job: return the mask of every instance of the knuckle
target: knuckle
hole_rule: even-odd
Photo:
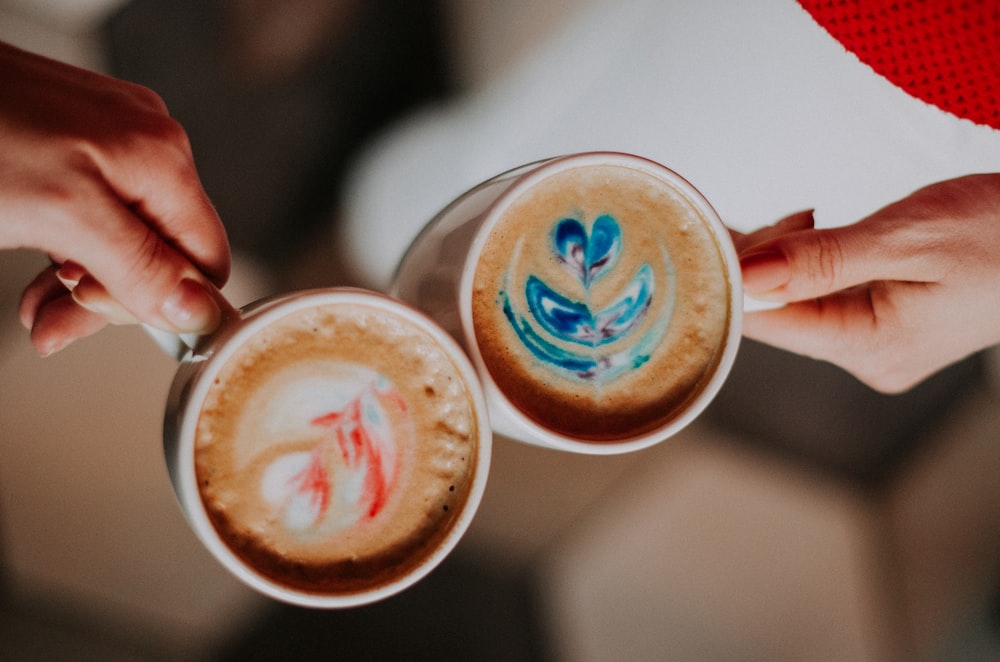
[[[154,115],[150,124],[149,129],[149,133],[163,142],[180,146],[187,148],[188,144],[188,137],[185,131],[179,122],[173,118],[167,115]]]
[[[149,282],[153,276],[161,269],[165,261],[165,246],[155,233],[147,229],[141,235],[132,254],[133,258],[127,272],[128,282],[137,283]]]
[[[181,124],[169,116],[157,116],[148,123],[139,138],[141,151],[150,155],[149,159],[160,172],[185,173],[193,171],[193,157],[188,136]]]
[[[807,267],[809,275],[812,280],[832,289],[840,279],[844,260],[844,248],[837,235],[830,233],[817,233],[814,250],[810,252]]]
[[[896,366],[895,369],[885,369],[875,372],[863,372],[857,375],[860,380],[874,390],[887,395],[894,395],[903,393],[910,389],[920,380],[920,376],[903,366]]]
[[[139,85],[129,84],[112,92],[118,98],[107,100],[108,106],[120,109],[116,115],[117,125],[112,133],[99,132],[89,137],[89,147],[92,152],[106,156],[117,151],[121,154],[127,155],[136,150],[147,149],[152,146],[161,151],[163,147],[170,147],[186,154],[190,150],[188,138],[180,123],[169,115],[166,104],[155,91]]]
[[[130,260],[124,266],[123,275],[116,288],[122,290],[130,304],[131,312],[141,319],[155,315],[160,303],[170,294],[171,286],[179,279],[170,250],[164,242],[151,230],[146,230],[140,237],[134,238],[135,243],[130,255]]]
[[[876,391],[887,394],[893,394],[900,393],[908,389],[914,382],[914,377],[910,368],[905,362],[899,361],[897,355],[880,347],[871,347],[858,358],[847,370],[863,383]]]
[[[152,149],[156,150],[160,158],[173,152],[186,157],[189,152],[189,143],[187,135],[180,123],[166,114],[152,113],[136,119],[136,123],[129,130],[127,139],[129,143],[129,148],[135,150],[145,150]]]
[[[130,109],[134,112],[136,111],[164,115],[168,113],[166,103],[160,95],[150,88],[140,84],[120,79],[115,79],[110,81],[99,90],[94,90],[93,94],[103,94],[103,98],[100,102],[109,108]]]
[[[141,85],[133,84],[130,89],[135,101],[157,114],[167,115],[168,111],[167,104],[159,94],[150,88]]]

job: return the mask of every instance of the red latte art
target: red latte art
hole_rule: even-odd
[[[354,525],[363,518],[375,518],[385,506],[395,483],[399,468],[399,448],[412,445],[412,425],[408,424],[406,403],[396,389],[378,391],[373,383],[366,386],[341,409],[323,414],[311,420],[310,425],[322,431],[322,436],[311,451],[296,451],[280,457],[265,471],[261,487],[266,500],[273,505],[288,529],[307,531],[319,528],[330,513],[331,502],[336,500],[340,512],[336,514],[342,525]],[[397,431],[384,425],[388,417],[384,410],[385,405],[395,410],[393,414],[404,423]],[[353,510],[354,520],[345,518],[344,513]]]
[[[207,395],[197,427],[195,453],[198,482],[204,508],[219,537],[238,556],[266,577],[300,590],[322,593],[350,593],[380,586],[409,571],[444,539],[467,500],[479,447],[477,412],[461,373],[436,340],[411,323],[362,306],[332,305],[288,315],[250,337],[226,362]]]

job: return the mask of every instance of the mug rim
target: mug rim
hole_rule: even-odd
[[[455,339],[424,313],[381,293],[352,287],[336,287],[308,290],[265,298],[242,308],[240,318],[231,322],[232,327],[217,335],[203,353],[190,355],[184,362],[195,370],[192,374],[179,370],[173,389],[180,394],[167,410],[164,440],[171,480],[183,512],[200,541],[223,566],[245,584],[271,598],[297,606],[317,608],[343,608],[369,604],[391,596],[417,583],[437,567],[451,552],[466,532],[481,503],[490,469],[492,450],[492,431],[486,399],[474,367]],[[434,550],[400,576],[374,588],[342,593],[312,592],[291,587],[261,573],[233,552],[217,531],[207,515],[197,483],[195,465],[195,432],[203,401],[216,375],[244,342],[271,323],[293,313],[312,307],[332,304],[354,304],[372,307],[403,317],[433,338],[444,350],[463,379],[476,416],[477,443],[473,477],[461,512]]]
[[[598,455],[620,454],[648,448],[669,438],[688,425],[704,411],[722,387],[734,363],[742,335],[742,285],[737,256],[729,232],[714,207],[692,183],[671,168],[645,157],[618,151],[589,151],[555,157],[534,162],[534,167],[522,174],[489,205],[470,245],[459,282],[458,306],[464,345],[476,369],[489,402],[498,406],[506,419],[551,448],[583,454]],[[663,182],[672,188],[699,212],[712,233],[726,268],[729,296],[727,333],[712,375],[682,412],[648,431],[618,439],[591,441],[582,440],[547,428],[520,411],[497,385],[479,350],[472,318],[472,298],[476,268],[490,235],[506,209],[527,189],[550,176],[568,169],[589,165],[620,166],[638,170]]]

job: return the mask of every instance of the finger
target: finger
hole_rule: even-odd
[[[60,282],[65,286],[67,290],[72,291],[83,277],[87,275],[86,270],[81,265],[68,260],[64,260],[57,270],[56,275]]]
[[[117,325],[136,324],[140,321],[129,311],[112,297],[104,287],[92,277],[85,274],[75,285],[72,289],[72,298],[77,304],[85,309],[106,319],[109,323]]]
[[[745,336],[795,353],[830,362],[845,370],[873,389],[886,393],[899,393],[909,389],[950,362],[968,354],[967,347],[962,342],[950,343],[947,336],[930,351],[921,334],[915,334],[893,311],[900,303],[889,299],[925,296],[928,287],[923,284],[892,285],[880,282],[853,288],[813,301],[791,303],[781,309],[745,314],[743,327]],[[889,297],[888,288],[893,288],[897,293]]]
[[[97,155],[99,165],[106,179],[137,216],[145,220],[160,236],[168,238],[171,246],[188,259],[219,288],[226,282],[232,264],[227,237],[222,222],[204,190],[196,170],[187,135],[178,123],[165,114],[152,116],[149,120],[152,125],[142,137],[129,145],[128,151]]]
[[[854,345],[859,335],[870,336],[876,323],[875,313],[869,288],[859,287],[839,292],[830,296],[788,304],[782,308],[749,313],[744,316],[743,332],[745,336],[792,352],[819,359],[832,360],[843,355],[846,348]]]
[[[800,301],[824,296],[842,290],[878,280],[917,282],[927,282],[928,263],[922,250],[907,237],[895,232],[892,227],[874,222],[861,222],[854,225],[828,230],[803,230],[786,234],[753,247],[742,254],[740,261],[745,291],[758,298],[779,301]]]
[[[111,297],[105,288],[86,272],[82,266],[72,261],[66,261],[56,269],[55,275],[66,290],[72,293],[72,298],[77,304],[90,311],[103,317],[112,324],[135,324],[140,322],[129,311]]]
[[[156,188],[145,191],[145,198],[134,206],[139,216],[147,220],[161,236],[169,238],[171,246],[193,262],[201,273],[205,274],[216,287],[221,287],[227,282],[231,267],[231,256],[226,233],[214,207],[203,190],[193,168],[177,168],[172,178],[168,176],[157,182]]]
[[[78,197],[71,213],[62,218],[54,250],[72,260],[64,276],[70,282],[78,277],[85,282],[84,272],[105,288],[108,294],[135,318],[171,332],[182,333],[206,333],[214,329],[220,318],[221,297],[198,267],[168,243],[108,190],[92,187],[89,194]],[[80,296],[81,302],[98,306],[109,298],[98,294],[92,281]],[[99,309],[101,313],[120,320],[118,315],[107,309]]]
[[[31,329],[31,343],[42,356],[47,356],[63,349],[75,340],[88,336],[102,329],[107,323],[104,317],[90,312],[76,304],[69,292],[64,290],[61,295],[47,300],[37,311]]]
[[[86,275],[80,266],[73,263],[66,263],[62,265],[54,264],[41,271],[25,289],[20,301],[18,313],[21,323],[31,331],[32,344],[41,355],[46,356],[62,349],[75,340],[94,333],[104,327],[109,320],[105,315],[87,311],[75,303],[67,284],[75,288]]]
[[[107,319],[111,324],[136,324],[140,321],[117,301],[113,299],[108,291],[79,265],[71,261],[67,261],[60,266],[56,274],[61,283],[72,293],[74,301],[81,306]]]
[[[66,294],[67,290],[62,284],[57,276],[59,265],[51,265],[39,273],[25,289],[22,294],[18,308],[18,316],[21,323],[24,327],[30,330],[40,309],[49,301],[55,298]]]
[[[814,211],[810,209],[794,213],[781,219],[773,224],[746,234],[731,232],[737,251],[741,253],[751,249],[755,246],[789,233],[813,228],[815,223],[814,218]]]

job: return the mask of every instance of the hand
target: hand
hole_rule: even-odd
[[[733,236],[740,251],[745,291],[754,297],[788,304],[780,309],[746,314],[744,324],[745,336],[785,349],[839,365],[875,389],[886,392],[903,392],[938,370],[977,351],[1000,342],[1000,174],[967,176],[930,185],[850,226],[825,230],[811,229],[811,212],[797,214],[757,233]]]
[[[218,324],[221,301],[215,288],[226,282],[231,261],[223,225],[200,185],[185,132],[169,115],[161,99],[146,88],[66,65],[0,44],[0,248],[33,248],[48,253],[54,265],[42,271],[24,291],[20,308],[21,322],[31,330],[31,340],[40,353],[49,354],[111,322],[144,322],[172,332],[206,332]]]

